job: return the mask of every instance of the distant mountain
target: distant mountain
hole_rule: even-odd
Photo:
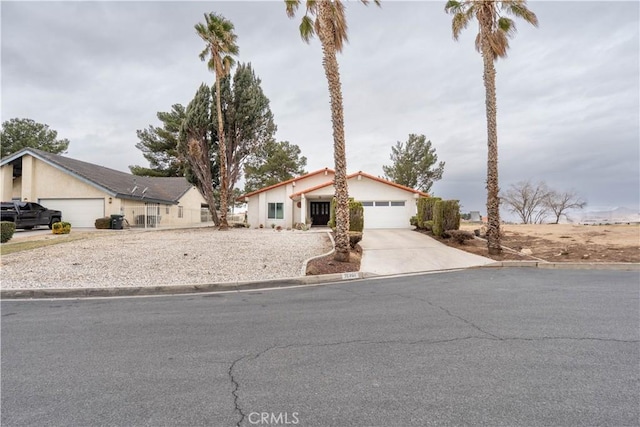
[[[614,223],[618,222],[622,223],[633,222],[640,222],[640,211],[631,209],[624,207],[619,207],[615,209],[604,211],[591,211],[582,213],[580,222],[585,223]]]

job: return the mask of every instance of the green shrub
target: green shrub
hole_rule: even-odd
[[[350,223],[349,232],[362,232],[364,227],[364,209],[362,203],[349,199],[349,213]]]
[[[111,227],[111,221],[110,217],[103,217],[105,218],[100,218],[96,219],[94,224],[96,229],[110,229]]]
[[[433,220],[428,220],[430,221],[424,221],[422,224],[422,228],[429,231],[432,231],[434,222]]]
[[[69,234],[71,230],[71,224],[67,222],[57,222],[52,224],[52,230],[53,234]]]
[[[437,197],[423,197],[418,199],[417,208],[417,224],[418,228],[424,228],[420,226],[427,221],[433,220],[433,210],[435,203],[442,199]]]
[[[434,204],[433,209],[433,221],[432,232],[436,237],[441,237],[444,231],[443,224],[444,211],[443,208],[443,202],[439,200]]]
[[[353,231],[362,232],[364,227],[364,210],[363,206],[361,202],[354,201],[354,198],[349,198],[349,221],[350,225],[349,227],[349,231]],[[335,212],[336,206],[336,201],[335,197],[331,199],[330,212],[330,219],[327,225],[335,231],[336,225],[336,216]]]
[[[1,222],[0,223],[0,243],[4,243],[8,241],[12,238],[15,231],[15,223],[11,221],[3,221]]]
[[[459,201],[455,200],[444,200],[446,201],[439,200],[434,204],[433,211],[433,224],[432,231],[435,236],[442,237],[445,230],[458,230],[460,225]]]

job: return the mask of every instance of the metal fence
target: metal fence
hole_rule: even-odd
[[[208,225],[214,225],[208,208],[194,209],[188,209],[181,206],[172,206],[148,203],[150,204],[127,206],[121,209],[120,214],[124,215],[124,218],[130,227],[143,228],[163,228],[190,227]],[[242,223],[246,220],[244,214],[228,214],[227,219],[229,223]]]

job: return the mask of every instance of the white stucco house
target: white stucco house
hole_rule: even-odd
[[[95,219],[115,214],[123,215],[130,225],[135,226],[189,225],[202,221],[203,207],[207,206],[199,191],[183,177],[142,177],[67,157],[31,148],[25,148],[0,160],[0,186],[2,201],[16,200],[39,203],[47,208],[62,210],[62,220],[71,223],[73,227],[94,227]]]
[[[247,203],[247,221],[251,227],[271,227],[272,224],[283,228],[292,227],[297,223],[311,222],[312,226],[325,226],[329,220],[330,202],[334,195],[334,183],[335,171],[325,168],[246,194],[240,198]],[[411,228],[410,219],[417,212],[416,202],[419,197],[428,197],[428,194],[360,171],[347,176],[349,196],[355,200],[364,203],[365,229],[388,228]]]

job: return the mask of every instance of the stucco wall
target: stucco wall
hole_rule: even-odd
[[[319,173],[305,178],[297,179],[293,182],[273,188],[249,197],[247,204],[247,221],[252,228],[259,227],[260,223],[265,227],[271,227],[271,224],[282,226],[283,228],[292,227],[294,222],[298,222],[301,215],[301,209],[297,207],[297,202],[292,201],[289,196],[294,193],[325,183],[334,179],[334,173],[327,171],[326,173]],[[268,219],[268,203],[284,203],[284,219]]]

